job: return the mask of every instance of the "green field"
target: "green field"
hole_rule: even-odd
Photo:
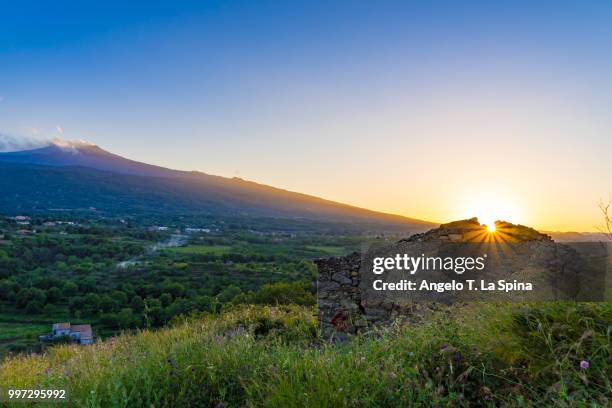
[[[231,251],[232,247],[228,245],[190,245],[186,246],[170,248],[165,250],[166,251],[179,254],[202,255],[221,255],[229,253]]]
[[[33,324],[25,325],[22,323],[18,323],[0,322],[0,342],[4,342],[18,340],[35,339],[39,335],[51,331],[51,325],[47,324]]]
[[[284,242],[280,243],[267,243],[263,244],[253,243],[238,243],[235,245],[201,245],[193,244],[185,246],[165,249],[165,251],[176,254],[193,255],[214,255],[219,256],[231,253],[248,254],[256,254],[264,256],[299,256],[306,257],[337,256],[345,254],[347,251],[346,247],[327,245],[300,245],[299,242]]]
[[[306,248],[313,251],[320,252],[330,255],[337,256],[344,255],[346,252],[346,248],[342,247],[335,246],[313,245],[307,245]]]

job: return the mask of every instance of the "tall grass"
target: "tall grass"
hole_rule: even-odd
[[[246,306],[220,315],[188,318],[170,328],[121,336],[88,347],[57,346],[44,355],[18,356],[6,359],[0,367],[0,384],[23,388],[66,388],[69,395],[68,406],[104,407],[197,406],[336,407],[453,406],[608,406],[611,400],[610,373],[610,338],[612,323],[609,305],[575,305],[476,306],[433,314],[418,325],[401,325],[354,338],[349,342],[333,345],[319,339],[312,309],[290,306],[279,308]],[[582,361],[588,361],[589,368],[581,368]]]

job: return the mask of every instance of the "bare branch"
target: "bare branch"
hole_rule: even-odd
[[[604,233],[609,240],[612,240],[612,199],[608,199],[610,200],[606,203],[602,201],[600,202],[599,207],[603,215],[604,219],[604,226],[596,228],[601,232]]]

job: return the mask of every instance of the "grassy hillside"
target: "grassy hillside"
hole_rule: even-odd
[[[0,367],[0,384],[23,388],[60,388],[68,390],[69,406],[113,407],[186,406],[268,406],[272,407],[343,406],[609,406],[611,399],[610,371],[612,319],[610,304],[498,305],[477,304],[451,310],[440,310],[418,323],[399,325],[392,329],[355,338],[346,343],[333,345],[319,339],[312,309],[293,306],[279,308],[246,306],[220,315],[193,317],[176,323],[173,327],[121,336],[88,347],[57,346],[44,355],[23,355],[7,358]]]

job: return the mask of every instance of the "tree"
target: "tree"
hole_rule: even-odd
[[[51,316],[57,314],[60,309],[59,308],[59,307],[53,304],[49,303],[47,303],[44,307],[42,313],[48,316]]]
[[[63,286],[62,291],[63,295],[68,298],[71,297],[75,296],[78,292],[78,287],[75,283],[71,281],[67,281]]]
[[[133,327],[135,325],[136,321],[135,317],[131,308],[123,308],[117,315],[117,322],[119,327],[125,329]]]
[[[243,293],[241,289],[235,285],[229,285],[222,291],[217,295],[218,300],[223,303],[231,301],[232,299],[241,293]]]
[[[12,262],[6,251],[0,249],[0,278],[5,278],[10,276],[11,274],[12,266]]]
[[[313,294],[306,289],[307,284],[302,282],[278,282],[273,284],[266,284],[261,286],[256,292],[249,294],[245,303],[266,304],[272,305],[283,304],[314,305],[315,301]]]
[[[128,302],[128,298],[126,294],[122,291],[117,290],[113,292],[112,297],[120,306],[126,305]]]
[[[83,313],[87,315],[92,315],[96,314],[99,309],[100,298],[97,294],[93,293],[88,293],[83,299]]]
[[[25,308],[25,312],[28,314],[38,314],[42,312],[44,307],[44,303],[39,300],[32,300],[27,303],[27,304]]]
[[[124,283],[125,284],[122,284],[120,290],[127,294],[125,295],[130,299],[135,295],[135,291],[133,285],[128,283]]]
[[[159,299],[147,299],[144,308],[145,318],[147,326],[151,326],[155,327],[163,325],[164,319],[162,304]]]
[[[54,286],[54,287],[49,288],[46,293],[47,295],[47,301],[51,303],[55,303],[59,301],[62,297],[62,293],[59,288]]]
[[[172,296],[168,293],[164,293],[160,296],[159,300],[160,299],[162,306],[166,307],[170,305],[172,302]]]
[[[144,304],[143,300],[140,296],[136,295],[132,297],[130,304],[131,309],[135,311],[136,312],[140,312],[144,309]]]
[[[102,314],[100,318],[100,322],[104,325],[110,328],[115,328],[119,327],[119,324],[117,316],[115,313],[104,313],[106,314]]]
[[[73,298],[72,298],[69,304],[69,309],[70,313],[76,316],[78,311],[80,317],[84,303],[84,301],[83,297],[78,296]]]
[[[166,318],[164,319],[169,320],[173,317],[179,315],[184,314],[192,310],[193,306],[191,302],[185,299],[179,298],[174,301],[171,305],[166,308],[164,313]]]
[[[610,199],[606,205],[602,200],[599,206],[604,218],[604,226],[599,228],[600,231],[606,235],[609,240],[612,240],[612,212],[611,214],[612,208],[612,199]]]
[[[44,291],[40,289],[36,288],[27,288],[21,290],[17,295],[16,299],[16,303],[19,308],[25,308],[31,302],[38,302],[36,303],[40,305],[41,310],[46,301],[46,295]]]
[[[15,299],[15,295],[20,289],[19,284],[10,280],[4,279],[0,281],[0,300],[6,300],[11,301]]]
[[[195,297],[194,301],[196,306],[199,311],[211,312],[215,312],[217,309],[217,303],[218,303],[214,297],[205,295],[200,295]]]
[[[100,296],[99,304],[99,308],[102,312],[107,313],[113,312],[117,310],[118,310],[118,305],[109,295],[105,294]]]
[[[167,293],[170,293],[173,297],[174,298],[180,297],[184,294],[185,290],[184,286],[177,282],[165,281],[163,287],[163,291]]]
[[[37,287],[41,289],[48,289],[55,286],[61,286],[63,282],[61,281],[63,280],[50,276],[45,275],[43,276],[42,276],[34,282],[33,286]],[[41,268],[39,271],[40,274],[45,274],[46,272]]]

